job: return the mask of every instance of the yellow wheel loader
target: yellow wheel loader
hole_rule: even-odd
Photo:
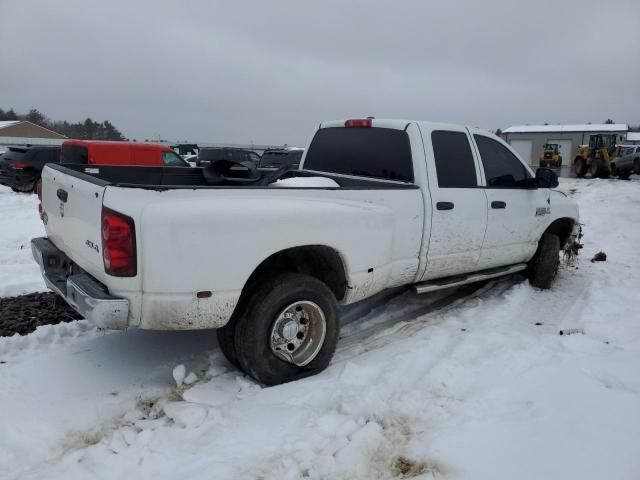
[[[575,173],[577,177],[582,178],[589,172],[592,178],[607,178],[610,174],[610,167],[612,159],[619,155],[620,151],[620,147],[616,144],[618,136],[614,134],[608,134],[606,135],[599,134],[590,136],[589,145],[580,146],[577,154],[572,161]]]
[[[562,156],[560,155],[559,146],[558,144],[552,144],[548,143],[543,145],[543,155],[539,157],[540,163],[539,161],[540,167],[555,168],[561,167],[562,163]]]

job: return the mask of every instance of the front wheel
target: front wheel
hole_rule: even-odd
[[[548,233],[544,233],[539,242],[537,251],[528,264],[527,275],[532,286],[538,288],[545,289],[549,289],[553,281],[557,275],[559,264],[560,242],[558,235]]]
[[[587,165],[585,159],[581,157],[577,158],[576,158],[574,166],[576,175],[579,178],[583,178],[585,175],[587,171]]]
[[[268,385],[276,385],[319,373],[327,367],[335,351],[339,335],[339,322],[337,301],[331,290],[321,281],[311,276],[295,273],[282,273],[258,285],[237,316],[234,334],[235,355],[242,370],[259,382]]]

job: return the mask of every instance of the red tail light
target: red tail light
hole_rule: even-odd
[[[102,244],[104,265],[106,273],[114,276],[123,277],[135,277],[137,273],[136,241],[135,236],[135,225],[133,219],[127,216],[104,207],[102,208]]]
[[[39,201],[38,206],[39,213],[41,220],[44,220],[42,201],[42,182],[43,181],[39,180],[36,185],[36,189],[38,201]]]
[[[345,127],[350,128],[371,128],[372,126],[372,119],[370,118],[366,118],[364,119],[350,119],[345,121]]]
[[[8,165],[8,167],[17,170],[21,170],[27,168],[28,166],[27,164],[19,162],[13,162]]]

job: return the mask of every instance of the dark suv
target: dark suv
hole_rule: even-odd
[[[198,154],[197,165],[200,166],[204,166],[209,164],[214,161],[221,160],[244,161],[250,161],[257,165],[261,157],[255,152],[251,150],[247,150],[236,148],[225,148],[205,147],[201,147]]]
[[[35,191],[36,185],[40,178],[42,171],[46,163],[59,163],[60,159],[60,146],[32,146],[30,147],[10,147],[0,158],[0,184],[10,187],[16,192],[21,192],[26,193]]]

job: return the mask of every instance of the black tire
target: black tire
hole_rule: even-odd
[[[579,157],[575,159],[575,163],[574,165],[576,176],[579,178],[583,178],[585,175],[587,171],[587,166],[586,162],[583,157]]]
[[[18,187],[11,187],[12,190],[17,193],[34,193],[36,188],[36,182],[35,182],[24,185],[22,185]]]
[[[548,233],[544,233],[539,242],[537,251],[529,262],[528,265],[527,273],[531,286],[542,289],[549,289],[553,281],[557,275],[559,264],[560,242],[558,235]]]
[[[615,164],[611,164],[611,176],[613,176],[615,177],[619,175],[619,173],[617,168]]]
[[[622,172],[618,172],[618,178],[621,180],[629,180],[629,179],[631,172],[629,171],[626,171]]]
[[[220,349],[227,360],[236,368],[240,369],[235,349],[235,337],[236,315],[234,314],[226,325],[217,329],[216,333],[218,342]]]
[[[295,380],[319,373],[328,366],[335,351],[339,335],[339,322],[337,301],[331,290],[321,281],[311,276],[295,273],[283,273],[275,276],[257,285],[237,316],[234,334],[235,355],[242,370],[259,382],[268,385],[275,385]],[[276,355],[272,349],[272,329],[283,310],[297,302],[312,302],[322,312],[325,322],[324,342],[318,344],[319,350],[305,366],[294,365]]]
[[[635,159],[634,164],[634,173],[640,175],[640,159]]]
[[[602,168],[602,161],[599,159],[594,158],[591,162],[590,167],[590,171],[592,179],[593,178],[598,178],[600,175]]]

